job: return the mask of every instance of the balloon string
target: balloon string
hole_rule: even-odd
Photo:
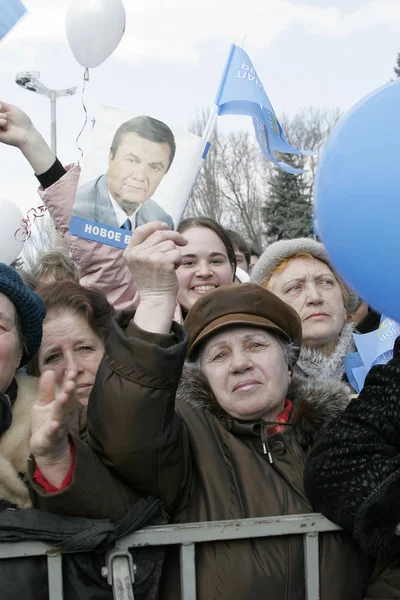
[[[82,149],[79,145],[79,139],[81,136],[87,124],[88,118],[88,112],[85,104],[84,97],[86,83],[89,79],[89,72],[87,68],[84,73],[82,90],[81,93],[81,101],[82,105],[85,115],[85,117],[83,125],[76,139],[76,145],[81,154],[80,159],[79,157],[78,164],[79,164],[82,159],[84,154]]]
[[[18,241],[23,242],[27,241],[31,235],[32,227],[35,222],[37,218],[43,217],[47,210],[47,208],[45,205],[41,205],[38,207],[34,207],[28,210],[26,217],[22,219],[22,227],[17,230],[14,234],[14,238]]]

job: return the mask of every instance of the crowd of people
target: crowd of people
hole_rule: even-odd
[[[205,216],[183,219],[175,232],[160,220],[136,226],[126,251],[69,235],[68,226],[79,176],[79,165],[63,167],[25,113],[10,104],[0,104],[0,142],[19,148],[32,166],[41,185],[40,192],[64,244],[39,256],[32,272],[0,263],[0,509],[4,511],[37,510],[60,515],[119,521],[144,497],[160,499],[171,524],[322,512],[344,529],[319,535],[321,600],[380,600],[400,597],[400,431],[398,427],[400,391],[400,345],[395,345],[393,361],[372,369],[358,398],[346,379],[344,358],[354,350],[353,332],[372,330],[376,317],[335,271],[321,242],[306,238],[277,241],[260,253],[238,234]],[[198,600],[259,599],[305,600],[304,547],[299,535],[202,543],[196,553]],[[170,600],[180,599],[179,555],[175,546],[166,548],[156,596]],[[35,583],[21,580],[21,598],[42,598],[25,591]]]

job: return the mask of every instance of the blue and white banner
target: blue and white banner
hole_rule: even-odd
[[[302,169],[297,169],[284,162],[278,161],[275,155],[275,151],[294,155],[313,156],[314,152],[304,151],[294,148],[287,140],[270,101],[254,67],[247,53],[241,48],[233,44],[230,51],[227,62],[216,97],[215,102],[218,107],[218,115],[235,114],[252,116],[256,135],[261,150],[264,156],[288,173],[298,174],[306,171]]]
[[[354,389],[359,393],[363,387],[365,379],[370,369],[377,364],[385,364],[393,358],[393,349],[396,338],[400,335],[400,325],[395,321],[382,315],[380,323],[379,329],[366,334],[352,334],[358,351],[346,357],[345,368],[348,379]]]
[[[72,215],[70,222],[70,228],[69,233],[78,237],[124,249],[127,247],[131,238],[132,232],[84,218]]]
[[[4,38],[7,33],[8,33],[27,11],[25,7],[20,0],[0,0],[0,40]]]

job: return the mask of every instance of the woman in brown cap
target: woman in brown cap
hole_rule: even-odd
[[[301,322],[296,312],[272,293],[256,284],[219,287],[198,300],[189,311],[184,328],[173,320],[178,283],[176,274],[185,240],[178,232],[158,230],[155,223],[137,228],[126,253],[127,263],[134,272],[140,293],[140,303],[136,313],[120,314],[113,325],[89,404],[90,442],[101,458],[138,492],[158,496],[164,501],[173,522],[178,523],[247,518],[313,512],[303,490],[303,470],[308,451],[318,430],[343,410],[347,403],[347,390],[337,382],[293,381],[292,372],[301,344]],[[197,550],[197,600],[254,599],[305,600],[303,543],[299,536],[200,544]],[[321,535],[321,600],[361,599],[365,587],[366,564],[347,534],[336,532]],[[179,570],[174,549],[168,549],[160,598],[175,600],[180,598]]]

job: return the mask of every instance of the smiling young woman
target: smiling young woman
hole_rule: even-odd
[[[177,299],[184,317],[198,298],[221,286],[233,283],[236,266],[236,258],[233,246],[224,228],[212,219],[205,217],[196,217],[183,220],[178,227],[178,232],[186,239],[187,244],[182,251],[182,262],[177,271],[177,275],[179,283],[179,288]]]

